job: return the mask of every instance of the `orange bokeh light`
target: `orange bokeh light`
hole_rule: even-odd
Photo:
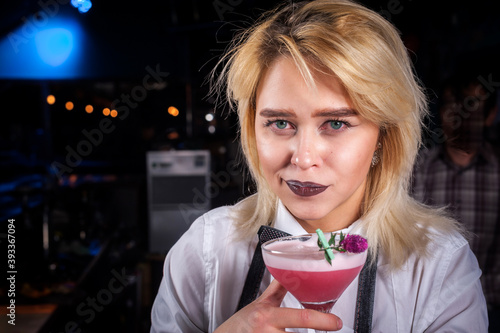
[[[104,108],[103,111],[103,115],[105,116],[109,116],[111,112],[112,111],[108,108]]]
[[[179,111],[176,107],[172,106],[171,105],[168,109],[168,113],[173,116],[175,117],[179,115]]]
[[[69,101],[67,103],[66,101],[65,108],[69,111],[73,110],[74,106],[73,102]]]
[[[47,103],[50,105],[53,105],[54,104],[56,100],[54,95],[48,95],[46,101],[47,99]]]
[[[91,113],[92,113],[94,109],[92,105],[88,105],[85,107],[85,111],[90,114]]]

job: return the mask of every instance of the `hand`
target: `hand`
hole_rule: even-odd
[[[342,321],[336,316],[332,314],[328,314],[313,310],[305,309],[281,308],[280,305],[287,291],[277,280],[273,280],[269,286],[260,297],[236,313],[220,326],[216,330],[214,333],[221,333],[225,332],[238,333],[257,332],[261,333],[284,332],[286,328],[310,328],[318,330],[334,331],[342,329]]]

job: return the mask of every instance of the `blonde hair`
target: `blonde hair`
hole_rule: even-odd
[[[431,227],[441,231],[450,231],[456,229],[456,223],[445,216],[442,211],[433,210],[416,202],[409,196],[408,191],[412,170],[421,140],[422,119],[427,114],[427,102],[422,88],[414,74],[411,62],[397,30],[378,14],[356,3],[345,0],[318,0],[309,2],[290,4],[270,12],[253,27],[240,35],[222,61],[224,65],[216,83],[216,90],[225,87],[229,104],[236,109],[239,117],[241,144],[244,155],[257,189],[256,195],[251,197],[239,212],[238,225],[242,235],[254,234],[261,224],[271,224],[275,217],[278,198],[271,190],[260,171],[255,135],[255,104],[257,87],[264,72],[279,57],[291,57],[309,86],[314,86],[313,70],[330,71],[343,84],[355,107],[361,116],[378,125],[380,129],[381,162],[370,169],[361,212],[362,225],[372,252],[380,250],[386,253],[393,268],[401,267],[412,253],[425,254],[429,238],[427,230]]]

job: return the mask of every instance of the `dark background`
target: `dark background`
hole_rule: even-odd
[[[238,159],[236,118],[222,106],[214,110],[214,99],[208,96],[207,76],[235,32],[247,26],[265,10],[273,7],[278,1],[251,0],[121,1],[94,1],[89,13],[81,14],[66,1],[20,1],[0,2],[0,39],[6,40],[37,12],[58,8],[54,17],[69,17],[79,23],[85,37],[76,69],[54,74],[32,70],[29,58],[11,68],[0,67],[0,243],[6,248],[7,219],[15,219],[16,235],[16,300],[19,325],[41,315],[46,323],[25,331],[56,332],[68,331],[97,332],[147,332],[149,328],[149,313],[161,275],[161,264],[170,243],[163,253],[149,253],[148,248],[148,211],[145,155],[147,151],[207,149],[211,152],[213,173],[223,172]],[[397,26],[411,54],[417,74],[426,88],[433,111],[441,83],[456,69],[481,67],[481,75],[497,89],[499,84],[500,20],[492,1],[457,2],[450,1],[385,0],[360,2],[382,14]],[[100,141],[68,170],[60,167],[68,162],[68,147],[76,150],[81,142],[88,139],[83,133],[102,127],[102,110],[118,99],[120,107],[126,105],[123,95],[138,94],[144,78],[149,72],[147,68],[163,73],[162,80],[118,117],[109,119],[114,129],[94,139]],[[243,168],[211,198],[211,207],[234,203],[249,192]],[[109,294],[109,281],[117,281],[116,274],[124,277],[120,293]],[[0,284],[0,304],[8,304],[7,288]],[[0,62],[13,56],[4,42]],[[99,296],[106,306],[91,305],[87,299]],[[169,106],[176,106],[180,113],[176,118],[167,112]],[[70,112],[63,107],[66,100],[74,101],[75,108]],[[48,94],[56,95],[56,104],[48,105],[45,100]],[[88,115],[83,109],[86,104],[94,105],[94,112]],[[44,225],[49,227],[48,240],[42,238]],[[49,304],[49,310],[36,311],[36,306]],[[214,121],[205,120],[206,113],[214,113]],[[84,316],[76,310],[83,304],[86,311]]]

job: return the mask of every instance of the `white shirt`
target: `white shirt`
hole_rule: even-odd
[[[256,235],[251,240],[237,241],[232,236],[236,234],[233,222],[234,206],[217,208],[198,218],[172,248],[165,259],[164,274],[152,311],[152,323],[151,332],[212,332],[235,313],[258,239]],[[476,260],[465,239],[458,235],[442,235],[439,241],[431,244],[429,258],[411,257],[401,271],[390,271],[382,252],[379,254],[376,283],[372,332],[459,332],[476,333],[487,332],[488,323],[486,305],[479,280],[481,273]],[[358,282],[357,277],[339,299],[331,311],[343,320],[343,329],[337,332],[353,332],[354,316]],[[307,233],[281,203],[274,227],[294,235]],[[300,304],[289,292],[285,297],[281,306],[301,308]],[[260,288],[262,293],[271,281],[271,277],[267,270]],[[351,230],[361,221],[357,221],[343,232]]]

